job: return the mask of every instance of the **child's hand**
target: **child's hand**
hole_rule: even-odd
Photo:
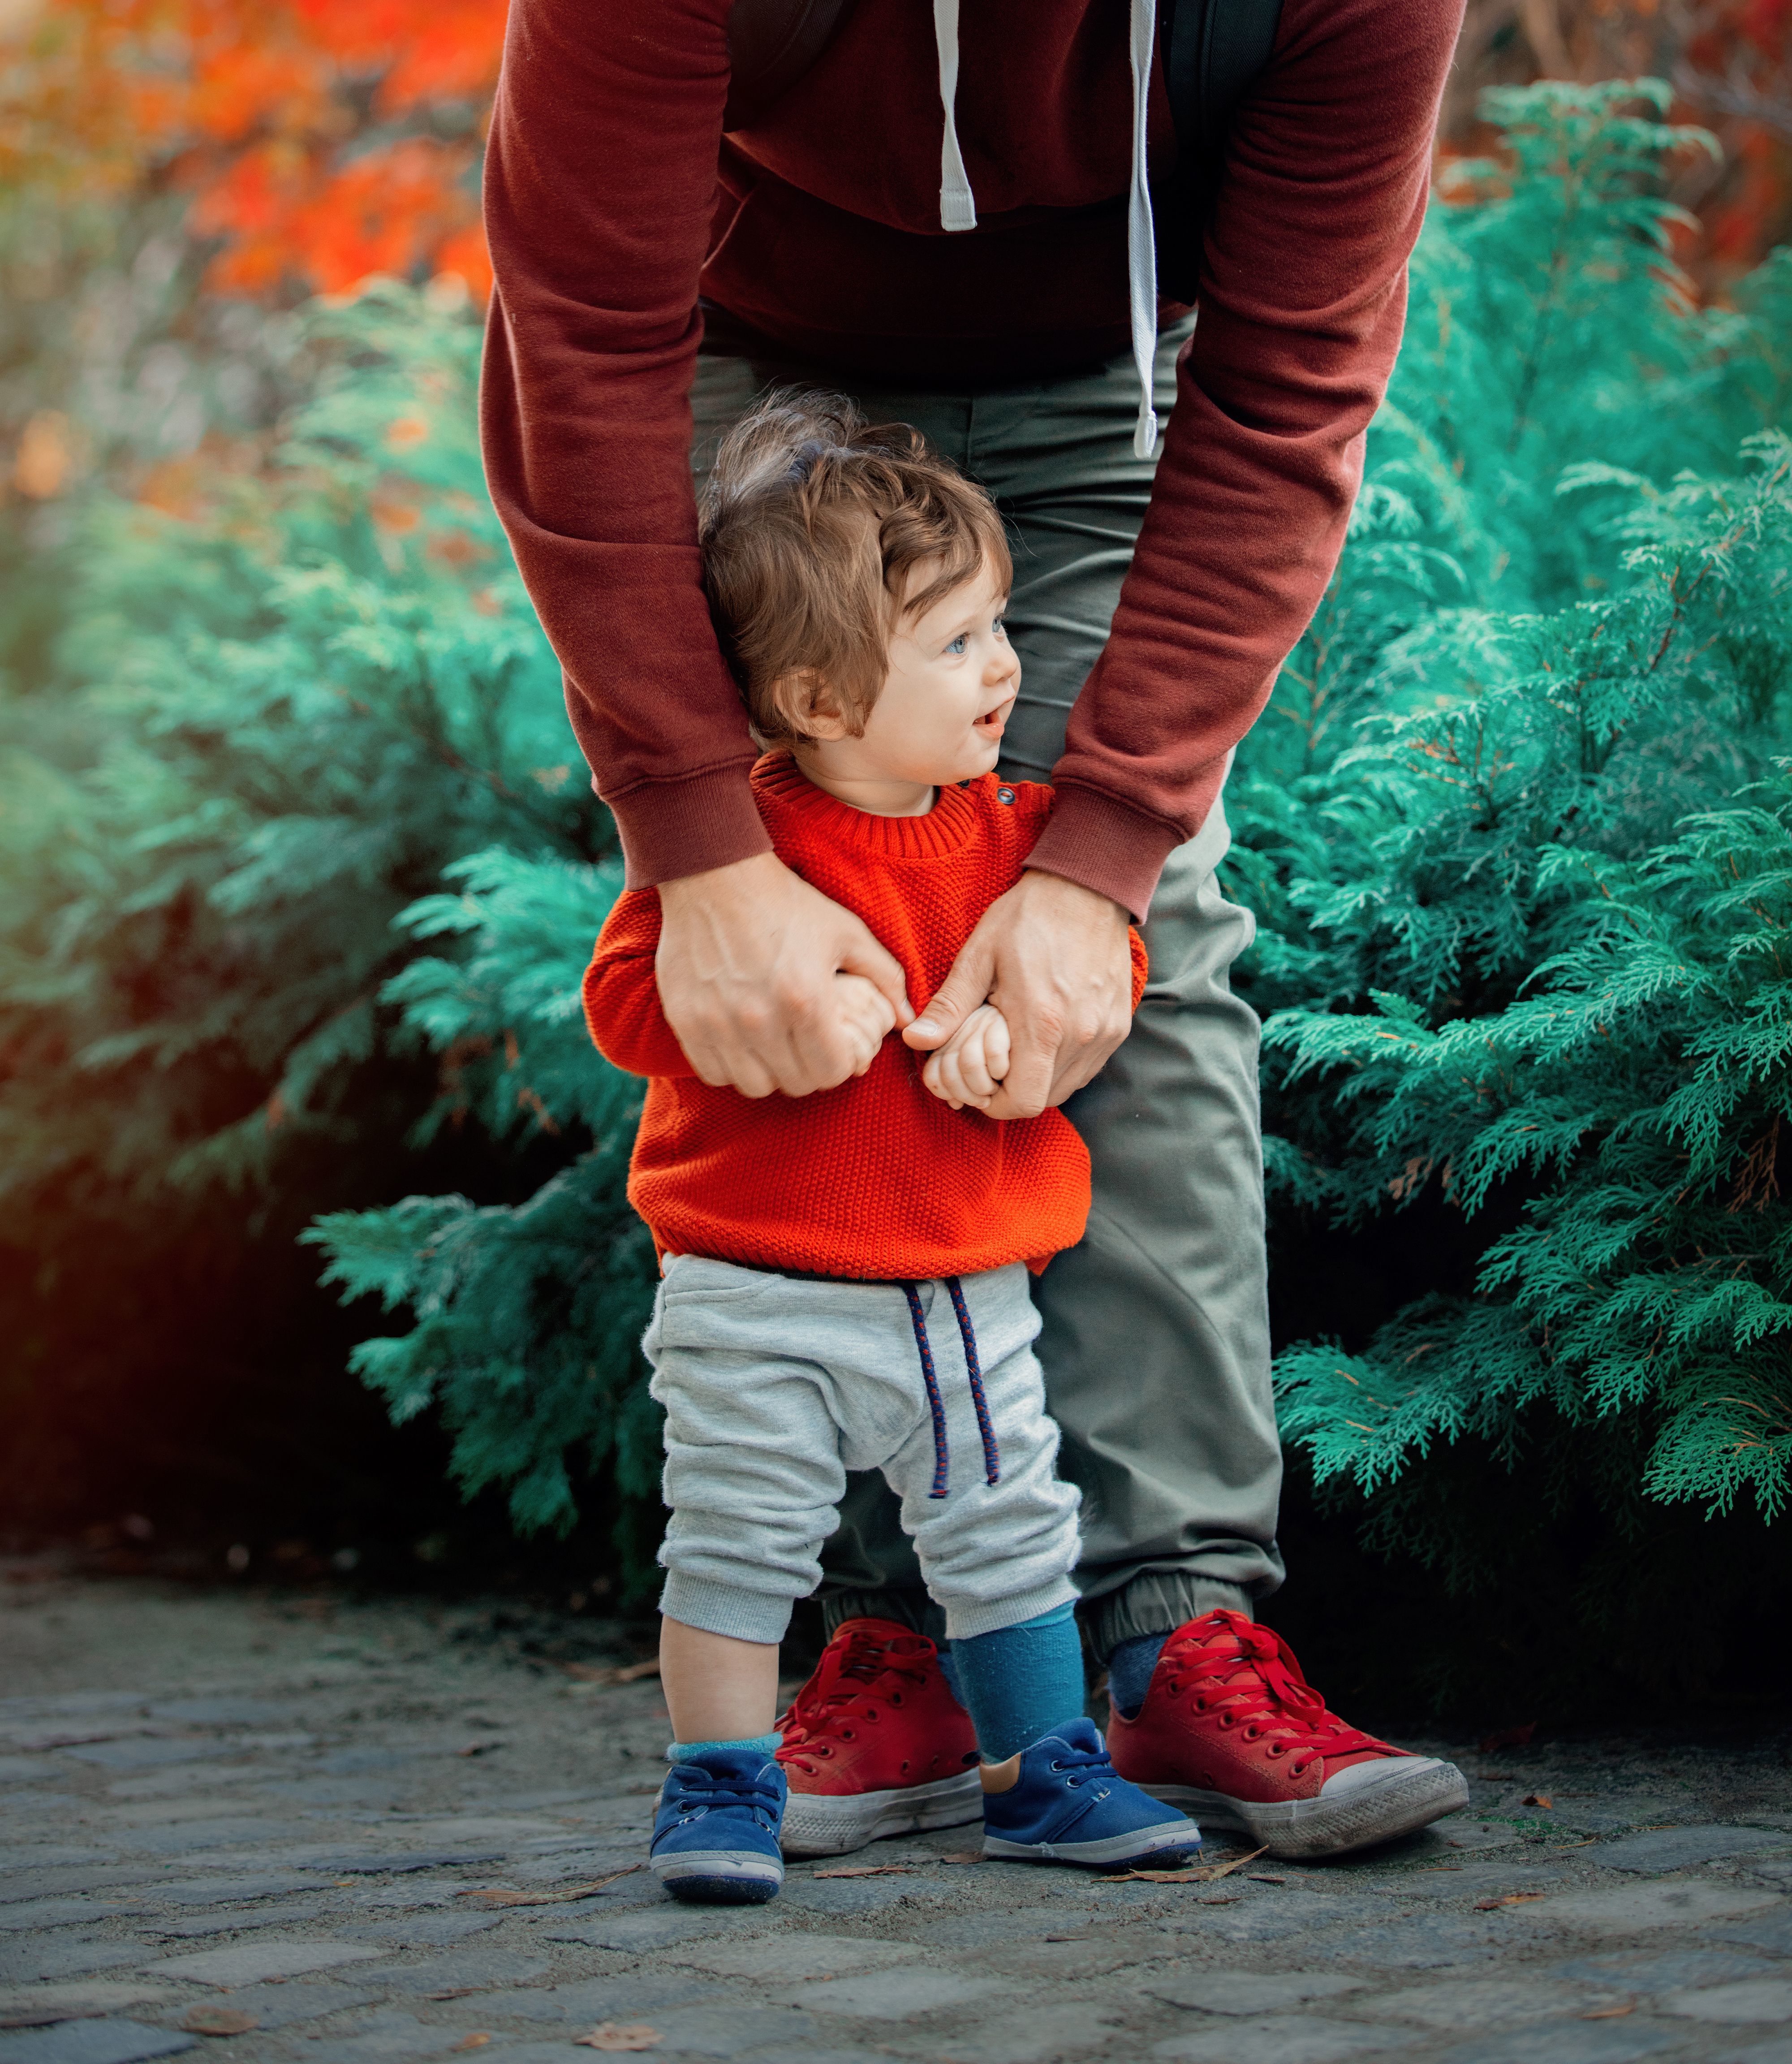
[[[970,1012],[949,1040],[929,1057],[921,1073],[924,1086],[956,1111],[968,1105],[980,1110],[988,1109],[1008,1071],[1010,1050],[1009,1029],[1005,1019],[994,1006],[986,1003]]]
[[[887,997],[866,978],[852,974],[836,973],[833,996],[839,1009],[841,1027],[850,1045],[852,1061],[851,1075],[861,1078],[868,1071],[884,1040],[895,1025],[895,1013]]]

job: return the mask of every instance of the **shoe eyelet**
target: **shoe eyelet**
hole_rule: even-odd
[[[1266,1752],[1270,1758],[1277,1759],[1287,1753],[1287,1745],[1283,1744],[1270,1744]]]
[[[874,1707],[868,1709],[864,1717],[868,1721],[875,1722],[879,1719],[878,1710]]]
[[[1236,1725],[1236,1715],[1230,1714],[1223,1714],[1219,1716],[1219,1724],[1222,1729],[1230,1729]]]
[[[1061,1772],[1063,1767],[1060,1763],[1054,1761],[1049,1765],[1049,1771],[1054,1774]]]
[[[852,1729],[844,1727],[840,1730],[840,1736],[841,1739],[847,1741],[853,1740],[856,1737],[854,1732]]]
[[[900,1707],[904,1702],[903,1694],[898,1692],[892,1692],[890,1695],[890,1702],[893,1706]]]

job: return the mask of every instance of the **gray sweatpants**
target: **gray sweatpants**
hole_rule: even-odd
[[[1094,1203],[1085,1238],[1034,1281],[1048,1402],[1065,1435],[1060,1467],[1084,1492],[1079,1587],[1097,1655],[1134,1635],[1163,1631],[1217,1606],[1246,1610],[1283,1578],[1275,1533],[1282,1468],[1271,1392],[1254,1014],[1230,990],[1229,966],[1251,938],[1251,917],[1222,896],[1214,874],[1230,841],[1222,810],[1216,808],[1199,835],[1171,856],[1144,931],[1151,974],[1132,1033],[1097,1078],[1065,1106],[1091,1154]],[[797,381],[852,393],[873,420],[911,422],[993,495],[1009,526],[1017,569],[1007,626],[1024,664],[1019,705],[1005,736],[1004,772],[1045,780],[1061,751],[1065,718],[1103,644],[1149,498],[1154,467],[1130,449],[1137,397],[1130,357],[1061,377],[965,392],[894,389],[823,364],[716,355],[700,358],[694,391],[694,463],[700,474],[719,436],[765,386]],[[927,1599],[891,1493],[870,1473],[849,1485],[840,1530],[823,1555],[828,1624],[868,1611],[922,1625]],[[1156,405],[1168,417],[1182,327],[1161,341]]]
[[[980,1423],[964,1335],[945,1283],[914,1285],[931,1361],[932,1398],[908,1297],[901,1284],[786,1277],[707,1258],[668,1256],[643,1348],[654,1371],[650,1392],[666,1409],[664,1498],[672,1514],[658,1558],[668,1572],[660,1606],[666,1616],[709,1631],[767,1644],[783,1638],[795,1599],[812,1592],[821,1576],[820,1547],[834,1531],[849,1471],[876,1472],[894,1496],[928,1593],[944,1610],[948,1635],[968,1638],[1013,1625],[1074,1599],[1078,1494],[1054,1473],[1060,1432],[1045,1411],[1041,1373],[1032,1345],[1040,1328],[1022,1264],[960,1279],[988,1420]]]

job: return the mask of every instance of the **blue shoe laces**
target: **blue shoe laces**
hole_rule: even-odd
[[[1095,1751],[1083,1751],[1060,1739],[1060,1752],[1055,1755],[1047,1767],[1052,1773],[1082,1773],[1068,1776],[1067,1788],[1077,1789],[1098,1776],[1114,1776],[1111,1759],[1105,1747]]]
[[[783,1796],[776,1786],[756,1779],[714,1773],[697,1764],[675,1765],[670,1776],[666,1804],[676,1812],[679,1825],[688,1824],[715,1811],[731,1808],[746,1811],[762,1829],[770,1832],[778,1826]]]

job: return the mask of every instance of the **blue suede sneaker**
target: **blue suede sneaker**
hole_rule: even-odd
[[[672,1897],[690,1903],[758,1904],[775,1897],[783,1877],[779,1837],[787,1795],[786,1777],[778,1762],[757,1749],[715,1748],[673,1765],[661,1791],[650,1845],[650,1866]]]
[[[1101,1735],[1092,1722],[1081,1715],[1021,1752],[1019,1778],[1011,1788],[984,1795],[985,1856],[1063,1863],[1102,1870],[1130,1866],[1176,1867],[1201,1846],[1196,1825],[1115,1773]]]

